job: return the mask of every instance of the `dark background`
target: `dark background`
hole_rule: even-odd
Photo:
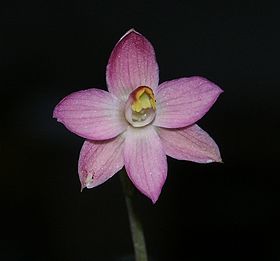
[[[280,260],[280,241],[277,229],[279,201],[279,103],[279,26],[278,7],[267,1],[263,3],[249,1],[219,4],[196,1],[130,1],[126,2],[86,1],[12,1],[0,4],[1,36],[1,75],[0,79],[1,91],[1,211],[0,260],[67,260],[71,261],[108,260],[121,260],[133,252],[124,200],[117,175],[101,186],[81,193],[77,170],[77,162],[83,139],[69,132],[52,118],[53,107],[64,97],[72,92],[93,87],[106,88],[105,69],[111,50],[120,37],[132,27],[145,35],[154,45],[160,69],[160,82],[184,76],[201,75],[217,83],[224,91],[212,109],[199,123],[216,141],[220,147],[224,164],[203,165],[169,159],[169,174],[161,195],[155,206],[150,201],[139,193],[136,204],[144,224],[148,250],[154,260]]]

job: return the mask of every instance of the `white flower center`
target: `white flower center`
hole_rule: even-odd
[[[126,104],[125,111],[125,117],[128,122],[134,127],[142,127],[147,125],[151,123],[153,120],[155,116],[156,108],[156,101],[152,89],[146,86],[140,86],[131,93]]]

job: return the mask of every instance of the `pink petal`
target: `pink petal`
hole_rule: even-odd
[[[63,123],[69,130],[84,138],[95,140],[100,140],[112,138],[124,131],[127,127],[127,123],[123,116],[124,105],[116,98],[111,94],[105,91],[96,89],[91,89],[73,93],[64,98],[55,108],[53,115],[58,121]]]
[[[113,139],[102,141],[85,141],[81,150],[80,155],[78,167],[79,176],[81,181],[82,189],[85,187],[90,188],[95,187],[105,182],[110,178],[122,168],[124,164],[123,154],[124,142],[123,144],[124,139],[122,135],[120,135]]]
[[[106,75],[108,88],[109,91],[118,97],[123,97],[125,100],[129,94],[135,89],[140,86],[147,86],[153,89],[158,86],[158,68],[153,47],[147,39],[139,33],[132,29],[125,34],[115,46],[111,54],[107,67]]]
[[[154,204],[156,202],[161,192],[162,187],[166,179],[167,173],[167,165],[166,156],[163,149],[160,139],[153,126],[149,126],[142,128],[135,128],[129,127],[127,133],[124,150],[125,167],[128,175],[131,180],[136,187],[145,195],[151,199]]]
[[[185,160],[192,161],[200,163],[221,162],[221,158],[218,146],[212,138],[196,124],[191,126],[180,129],[169,129],[159,128],[158,131],[166,154],[176,159],[181,160]]]
[[[189,78],[183,78],[162,83],[156,91],[157,107],[157,114],[153,125],[169,128],[178,128],[187,126],[193,124],[203,116],[212,106],[222,91],[218,86],[204,78],[200,77],[191,77]]]

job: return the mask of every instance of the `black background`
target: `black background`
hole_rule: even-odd
[[[129,29],[133,27],[147,37],[154,46],[160,68],[160,82],[184,76],[201,75],[217,83],[224,91],[212,109],[199,123],[215,140],[220,147],[224,164],[203,165],[168,159],[169,167],[168,177],[158,202],[154,205],[140,193],[137,198],[138,210],[144,223],[148,249],[153,260],[280,260],[279,235],[277,231],[279,199],[279,173],[277,164],[279,160],[279,75],[279,26],[278,7],[268,2],[262,3],[252,1],[217,4],[212,2],[166,1],[109,2],[103,1],[12,1],[1,4],[1,78],[1,207],[0,260],[120,260],[133,252],[129,231],[125,204],[117,175],[100,187],[80,193],[80,185],[77,172],[77,162],[83,139],[69,132],[52,118],[53,107],[64,97],[72,92],[93,87],[106,88],[105,69],[111,50],[120,37]]]

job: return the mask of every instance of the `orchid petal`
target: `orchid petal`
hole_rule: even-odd
[[[56,107],[54,111],[53,117],[57,118],[58,121],[63,123],[67,129],[82,137],[93,140],[101,140],[113,138],[122,132],[127,128],[128,123],[125,121],[123,113],[124,108],[124,104],[111,94],[105,91],[96,89],[90,89],[73,93],[64,98]]]
[[[157,114],[154,123],[156,126],[168,128],[181,128],[193,124],[202,117],[212,106],[222,91],[218,86],[204,78],[200,77],[191,77],[189,78],[183,78],[162,83],[156,91],[157,107]]]
[[[125,168],[130,179],[140,192],[141,192],[145,195],[151,199],[154,204],[156,202],[161,192],[162,187],[166,179],[167,175],[167,163],[166,156],[163,149],[160,139],[156,131],[153,126],[148,126],[141,128],[135,128],[129,127],[127,133],[124,149]]]
[[[102,141],[94,141],[86,140],[83,145],[80,154],[78,168],[79,175],[82,187],[92,188],[97,186],[105,182],[121,169],[124,165],[123,152],[124,139],[121,134],[113,139]]]
[[[218,146],[212,138],[203,130],[196,124],[191,126],[180,129],[172,129],[158,128],[158,132],[162,142],[166,154],[176,159],[181,160],[186,160],[201,163],[222,162]]]
[[[147,86],[154,89],[158,86],[159,77],[157,64],[154,50],[151,44],[144,36],[132,29],[125,34],[119,41],[114,48],[112,52],[107,67],[106,76],[109,93],[110,92],[119,97],[126,99],[133,90],[140,86]]]

